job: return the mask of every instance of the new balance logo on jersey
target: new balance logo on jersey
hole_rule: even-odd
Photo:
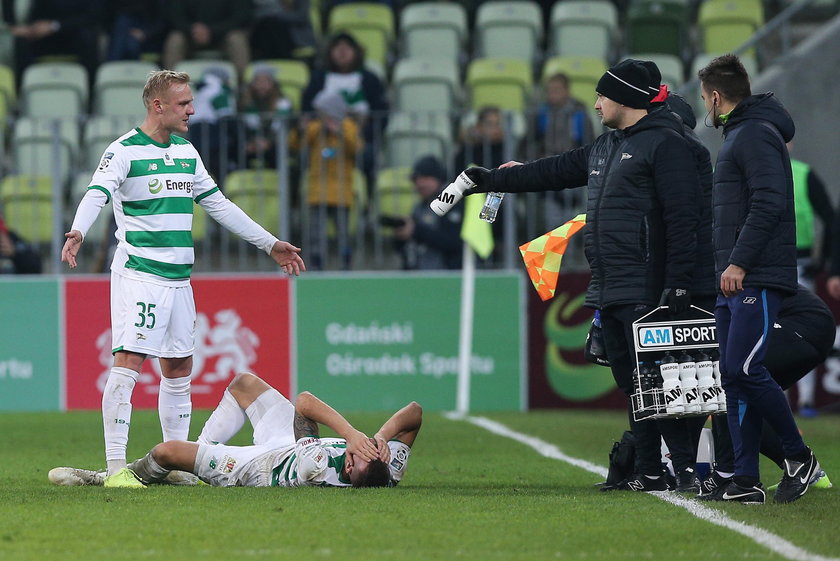
[[[627,159],[631,159],[633,156],[634,155],[624,152],[626,153],[622,153],[621,156],[620,161],[623,161]]]
[[[150,163],[148,167],[148,171],[157,171],[158,169],[158,167],[157,163]]]
[[[596,176],[600,175],[600,171],[598,170],[591,170],[590,174],[588,175],[592,176]]]
[[[756,297],[745,297],[743,301],[744,304],[753,304],[757,301]]]

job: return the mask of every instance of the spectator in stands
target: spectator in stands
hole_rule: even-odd
[[[595,138],[591,120],[584,104],[570,95],[568,76],[562,73],[558,73],[549,77],[545,82],[544,88],[545,101],[538,107],[532,127],[533,138],[539,143],[540,151],[537,157],[543,157],[559,154],[591,143]]]
[[[221,171],[228,171],[231,166],[232,139],[235,128],[233,123],[236,110],[235,96],[231,84],[232,78],[225,69],[219,66],[212,66],[207,68],[195,84],[193,105],[196,113],[190,118],[189,138],[192,143],[207,163],[207,168],[213,176],[218,177]]]
[[[42,270],[41,257],[37,250],[13,231],[9,230],[1,214],[0,217],[0,274],[40,274]]]
[[[25,19],[26,24],[15,25],[10,29],[15,39],[14,45],[16,69],[20,78],[26,68],[40,57],[54,55],[67,56],[75,56],[81,64],[85,66],[92,79],[99,62],[98,37],[103,4],[101,0],[31,0],[29,14],[22,18],[23,14],[15,14],[17,20]]]
[[[504,139],[505,133],[503,125],[503,115],[501,109],[495,106],[485,106],[478,111],[477,119],[475,124],[467,127],[462,134],[462,145],[455,157],[455,169],[465,169],[471,164],[489,168],[494,168],[509,160],[504,153]]]
[[[316,269],[324,268],[326,259],[328,220],[334,222],[337,235],[337,244],[343,268],[349,270],[351,263],[349,213],[354,205],[353,178],[356,159],[364,145],[357,121],[350,117],[348,104],[340,93],[332,91],[323,91],[314,98],[313,106],[318,112],[317,118],[308,120],[301,139],[296,129],[291,136],[290,148],[301,151],[308,160],[307,172],[310,238],[308,246],[312,248],[311,261]]]
[[[240,122],[244,128],[244,157],[249,167],[260,167],[277,168],[276,139],[281,119],[287,119],[291,116],[292,102],[283,95],[281,85],[277,79],[275,70],[269,66],[259,65],[255,69],[251,79],[243,90],[240,100]]]
[[[310,61],[315,56],[316,37],[312,26],[310,0],[254,0],[254,19],[251,31],[251,46],[254,60],[271,59],[286,59],[295,58]]]
[[[164,22],[165,6],[163,0],[124,0],[120,2],[107,2],[106,7],[106,22],[110,30],[109,41],[106,57],[106,61],[127,60],[138,60],[143,53],[157,53],[161,52],[165,26]]]
[[[395,225],[394,236],[396,244],[402,255],[404,269],[411,270],[460,269],[462,261],[462,242],[460,236],[462,216],[462,203],[443,216],[438,216],[430,210],[429,204],[445,187],[448,174],[442,162],[432,154],[420,158],[414,164],[411,177],[415,190],[421,199],[414,208],[410,216],[383,220],[383,225]]]
[[[240,78],[243,74],[245,67],[251,60],[247,31],[250,25],[252,13],[251,0],[179,0],[170,4],[168,13],[171,30],[165,41],[162,57],[163,68],[171,69],[176,67],[180,61],[190,57],[195,50],[223,49],[227,58],[234,63]]]
[[[330,39],[327,46],[325,68],[314,71],[302,95],[302,111],[306,114],[314,111],[313,100],[322,92],[339,93],[345,100],[349,114],[361,125],[365,146],[362,156],[362,167],[369,185],[373,184],[374,159],[378,146],[378,142],[386,121],[386,115],[389,105],[386,96],[386,89],[381,81],[375,74],[364,68],[364,52],[358,42],[348,33],[339,33]]]

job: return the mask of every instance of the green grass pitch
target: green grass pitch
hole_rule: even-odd
[[[97,412],[0,414],[0,560],[228,560],[451,560],[675,560],[786,559],[743,536],[696,518],[685,510],[645,494],[598,492],[597,476],[562,462],[542,457],[529,447],[470,424],[427,412],[404,482],[396,489],[265,489],[156,486],[145,490],[108,490],[101,488],[62,488],[50,485],[45,477],[50,468],[61,465],[92,468],[102,466],[101,415]],[[812,490],[792,505],[713,505],[733,519],[771,532],[816,555],[840,558],[840,416],[800,420],[805,436],[838,486],[828,490]],[[605,466],[609,449],[626,425],[622,414],[602,411],[542,411],[485,415],[517,431],[558,446],[565,454]],[[132,422],[129,456],[139,456],[159,440],[159,427],[155,411],[136,411]],[[347,417],[362,430],[373,432],[386,415],[351,414]],[[780,470],[765,460],[761,470],[766,486],[778,481]],[[200,410],[194,415],[192,433],[196,435],[208,413]],[[246,443],[247,429],[235,441]]]

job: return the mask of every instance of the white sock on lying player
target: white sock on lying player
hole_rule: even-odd
[[[233,396],[230,391],[226,389],[220,402],[205,424],[197,440],[198,443],[205,444],[210,444],[225,443],[237,433],[245,423],[246,415]]]

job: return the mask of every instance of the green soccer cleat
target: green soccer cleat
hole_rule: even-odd
[[[826,473],[822,470],[821,470],[815,474],[815,476],[810,483],[810,486],[814,488],[824,489],[828,489],[833,487],[833,486]]]
[[[128,468],[123,468],[104,479],[104,487],[115,488],[144,488],[146,487],[133,471]]]

